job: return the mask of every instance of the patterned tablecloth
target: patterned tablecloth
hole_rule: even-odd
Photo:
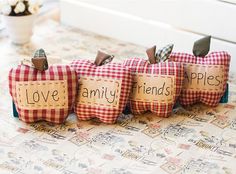
[[[192,174],[196,173],[217,174],[231,174],[236,173],[236,88],[234,76],[230,75],[230,103],[222,104],[215,108],[209,108],[202,105],[197,105],[187,108],[177,108],[170,118],[160,118],[150,114],[140,116],[126,115],[121,115],[117,123],[113,125],[107,125],[94,121],[77,121],[75,115],[71,115],[64,125],[54,125],[44,122],[27,125],[12,116],[11,101],[8,90],[7,74],[10,68],[17,65],[20,59],[29,57],[36,48],[44,48],[51,58],[49,62],[58,62],[67,63],[74,59],[84,58],[94,59],[97,49],[102,49],[116,56],[116,61],[121,61],[125,58],[137,56],[146,57],[144,47],[126,43],[69,27],[62,26],[53,21],[45,21],[36,27],[35,34],[30,44],[20,46],[12,45],[6,36],[5,31],[1,31],[0,38],[0,116],[0,174],[23,174],[74,174],[78,173],[101,174],[160,174]]]

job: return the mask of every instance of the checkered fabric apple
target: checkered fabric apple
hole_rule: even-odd
[[[75,112],[80,120],[88,120],[92,118],[98,118],[101,122],[108,123],[114,123],[117,119],[120,113],[121,114],[125,107],[130,93],[132,79],[130,70],[121,64],[117,63],[110,63],[111,60],[108,55],[98,51],[98,55],[96,59],[95,63],[88,60],[76,60],[71,63],[71,67],[75,68],[78,76],[79,88],[78,96],[76,101],[75,108]]]
[[[124,65],[130,68],[132,72],[133,82],[130,98],[130,104],[131,112],[135,114],[141,114],[150,111],[158,116],[163,117],[168,117],[172,112],[173,107],[175,102],[179,95],[182,87],[183,77],[183,68],[182,64],[173,62],[162,62],[168,59],[169,55],[172,51],[173,45],[168,45],[167,48],[165,47],[162,49],[157,51],[157,53],[162,53],[158,55],[154,52],[156,52],[156,47],[150,48],[147,52],[149,60],[138,58],[131,58],[124,61]]]
[[[77,76],[75,71],[68,65],[55,65],[47,67],[47,62],[41,63],[46,60],[41,55],[37,55],[41,58],[33,60],[37,62],[35,67],[30,66],[22,64],[17,66],[16,68],[12,68],[9,73],[9,87],[10,93],[16,106],[17,111],[19,115],[19,119],[27,123],[30,123],[42,120],[48,121],[54,123],[63,123],[72,110],[76,95],[77,81]]]
[[[210,106],[215,106],[219,103],[221,98],[224,94],[226,88],[230,63],[230,56],[226,51],[212,52],[207,55],[209,49],[210,41],[210,37],[206,37],[196,42],[195,43],[193,50],[194,55],[185,53],[172,53],[170,56],[170,61],[181,62],[184,66],[185,71],[184,75],[185,77],[182,91],[180,96],[179,101],[181,105],[190,105],[199,102],[203,103]]]

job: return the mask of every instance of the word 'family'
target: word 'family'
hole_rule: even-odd
[[[79,81],[79,91],[78,100],[79,104],[92,105],[103,107],[113,108],[117,108],[119,104],[119,99],[121,88],[121,80],[116,80],[107,78],[95,77],[81,77]]]

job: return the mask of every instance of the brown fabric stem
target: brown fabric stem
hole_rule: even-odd
[[[149,59],[149,62],[152,64],[158,63],[156,61],[156,54],[155,56],[156,52],[156,46],[154,46],[146,50],[147,55]]]
[[[96,56],[94,64],[98,66],[102,66],[102,65],[106,64],[106,60],[110,58],[113,59],[114,56],[108,54],[101,51],[98,51],[97,54],[97,56]],[[108,61],[107,63],[109,63]]]
[[[46,55],[44,50],[42,49],[40,49],[36,51],[33,58],[31,60],[34,66],[34,68],[40,71],[43,71],[48,69],[48,63]]]

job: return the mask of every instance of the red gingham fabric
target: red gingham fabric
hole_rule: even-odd
[[[225,69],[224,74],[225,79],[224,80],[224,87],[222,91],[220,92],[204,92],[198,91],[182,90],[179,99],[180,104],[183,105],[190,105],[199,102],[203,103],[210,106],[215,106],[219,103],[221,98],[224,94],[224,90],[225,91],[228,78],[228,75],[230,63],[230,55],[226,52],[222,51],[220,52],[213,52],[204,57],[195,57],[194,55],[185,53],[172,53],[169,60],[172,61],[183,63],[199,64],[206,65],[224,65]]]
[[[142,73],[160,75],[174,75],[175,77],[175,95],[174,93],[175,100],[173,103],[169,103],[147,102],[140,101],[130,100],[130,105],[132,113],[137,114],[141,114],[147,112],[145,111],[150,111],[158,116],[163,117],[168,117],[171,113],[176,100],[178,97],[181,91],[183,80],[183,72],[184,72],[182,64],[173,62],[164,62],[156,64],[150,64],[148,60],[146,60],[138,58],[132,58],[124,61],[124,65],[130,68],[131,68],[132,74],[134,75],[137,73]]]
[[[69,66],[60,65],[56,66],[50,66],[48,70],[42,71],[42,72],[35,69],[35,68],[24,65],[18,65],[18,67],[16,68],[11,69],[9,73],[9,87],[10,93],[16,106],[17,110],[19,114],[19,119],[27,123],[30,123],[42,120],[48,121],[54,123],[63,123],[67,117],[71,112],[73,108],[73,104],[75,100],[76,95],[77,81],[77,76],[75,71]],[[58,80],[67,80],[68,90],[68,104],[69,105],[64,108],[52,109],[34,109],[26,110],[19,107],[17,101],[16,86],[16,82],[25,81],[45,81],[47,80],[51,80],[49,81]]]
[[[120,113],[121,114],[125,107],[129,96],[132,83],[132,79],[130,70],[121,64],[115,63],[109,63],[102,66],[97,66],[93,63],[92,63],[88,60],[76,60],[71,63],[71,67],[75,68],[76,71],[78,76],[79,80],[81,76],[86,77],[99,77],[115,79],[120,80],[121,78],[122,82],[120,96],[119,104],[118,109],[114,108],[108,108],[96,106],[82,104],[77,101],[76,100],[75,112],[80,120],[88,120],[92,118],[99,118],[101,122],[108,123],[114,123],[117,119]]]

